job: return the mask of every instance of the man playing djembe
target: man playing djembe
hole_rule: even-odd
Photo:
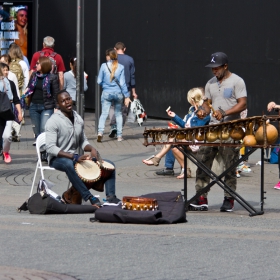
[[[97,150],[91,146],[86,137],[84,131],[84,123],[82,118],[72,108],[72,99],[68,92],[62,90],[57,95],[56,100],[59,107],[59,110],[51,116],[51,117],[47,122],[45,127],[46,137],[46,150],[48,154],[49,165],[58,170],[65,172],[68,176],[69,180],[85,201],[89,200],[92,205],[99,206],[101,205],[99,199],[93,196],[76,172],[74,166],[77,163],[81,163],[86,160],[95,159],[100,160],[100,156]],[[115,196],[115,168],[105,183],[106,196],[107,202],[117,204],[121,201]],[[78,155],[76,153],[79,148],[86,152],[90,152],[90,155]],[[107,160],[107,161],[114,165],[113,163]]]

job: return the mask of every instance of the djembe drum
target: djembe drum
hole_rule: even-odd
[[[83,182],[88,184],[92,184],[97,181],[101,178],[101,171],[98,165],[98,164],[93,161],[89,160],[84,160],[83,162],[75,164],[75,170],[77,174]]]
[[[104,160],[101,165],[100,162],[97,161],[98,166],[100,167],[101,173],[101,178],[108,179],[111,175],[112,173],[115,169],[114,165]]]
[[[100,164],[99,162],[95,162],[90,160],[86,160],[81,163],[75,163],[75,170],[80,179],[82,180],[88,189],[93,189],[100,192],[104,192],[104,185],[107,180],[115,169],[114,165],[108,162],[104,161]],[[62,196],[66,203],[73,204],[81,204],[82,198],[78,191],[73,186],[64,192]]]

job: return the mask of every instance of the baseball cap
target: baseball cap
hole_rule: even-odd
[[[209,67],[213,68],[218,67],[220,66],[228,63],[228,58],[226,54],[222,52],[215,52],[217,53],[213,53],[210,58],[210,63],[204,67]]]

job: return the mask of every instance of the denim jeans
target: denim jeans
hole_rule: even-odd
[[[121,137],[122,135],[122,121],[123,123],[122,110],[121,112],[123,101],[123,94],[120,92],[109,93],[103,91],[102,94],[101,98],[102,112],[100,118],[99,117],[98,133],[103,135],[106,120],[109,114],[110,107],[112,102],[114,103],[116,120],[117,126],[117,137]]]
[[[38,135],[45,131],[45,125],[47,121],[53,113],[54,111],[54,109],[45,109],[43,104],[37,104],[31,103],[29,108],[29,112],[35,137],[36,139],[38,136]]]
[[[165,158],[165,167],[171,169],[175,168],[174,167],[175,159],[175,157],[173,153],[172,150],[169,150],[166,155]]]
[[[0,141],[1,151],[3,148],[3,135],[5,128],[6,124],[6,120],[5,120],[1,118],[0,119]]]
[[[111,129],[112,127],[116,128],[116,119],[115,114],[114,103],[111,104],[113,105],[111,105],[109,113],[110,123]],[[129,107],[126,107],[125,104],[122,104],[122,110],[121,108],[123,120],[122,123],[123,127],[124,125],[129,111]]]
[[[92,196],[91,192],[89,191],[81,179],[80,179],[75,170],[73,161],[70,159],[61,157],[56,157],[52,159],[50,163],[50,167],[52,167],[58,170],[65,172],[70,181],[77,191],[81,194],[82,198],[86,201]],[[115,170],[114,170],[109,179],[106,181],[105,186],[106,197],[115,195]],[[115,167],[114,163],[106,159],[106,161],[114,165]]]
[[[11,133],[12,129],[12,125],[13,121],[7,121],[6,124],[4,132],[2,136],[3,140],[3,152],[7,152],[6,153],[10,151],[11,141],[12,143],[12,137]]]

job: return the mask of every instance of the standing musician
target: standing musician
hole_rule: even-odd
[[[66,172],[67,176],[74,187],[79,193],[85,201],[89,200],[92,205],[99,207],[101,204],[98,198],[94,197],[77,174],[75,170],[74,165],[93,158],[100,160],[100,156],[97,150],[91,146],[86,137],[84,131],[84,122],[80,115],[78,115],[76,111],[72,110],[72,104],[73,102],[69,93],[64,90],[57,93],[56,100],[60,110],[53,114],[48,120],[45,127],[46,135],[46,148],[48,155],[49,165],[54,168],[61,171]],[[106,197],[107,202],[117,204],[121,201],[115,196],[115,168],[105,183]],[[76,153],[79,148],[86,152],[90,152],[90,155],[78,155]],[[108,162],[114,165],[111,161],[105,160]]]
[[[235,74],[230,72],[228,68],[228,58],[226,54],[222,52],[217,52],[211,55],[209,64],[204,67],[212,67],[213,78],[208,81],[205,88],[205,95],[209,100],[214,110],[210,124],[225,121],[235,120],[240,118],[240,113],[247,108],[247,93],[245,84],[243,79]],[[225,160],[225,166],[227,170],[233,163],[239,159],[239,150],[234,147],[226,147],[218,146],[214,147],[206,146],[200,146],[199,150],[197,154],[197,159],[210,169],[214,159],[218,152]],[[196,182],[195,187],[197,192],[209,184],[210,179],[202,169],[198,168],[196,174]],[[207,193],[203,193],[197,200],[190,204],[190,210],[201,210],[208,211],[208,206]],[[225,192],[223,204],[220,209],[221,212],[228,212],[233,211],[234,204],[234,200],[229,193]],[[225,176],[225,183],[235,191],[237,180],[235,174],[235,169],[234,169]]]

